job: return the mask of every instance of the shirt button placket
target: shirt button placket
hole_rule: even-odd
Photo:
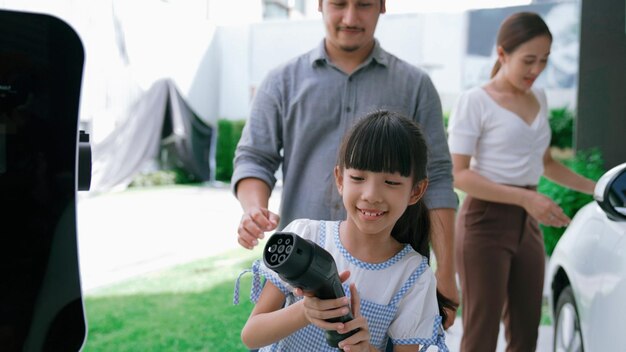
[[[347,93],[346,95],[345,110],[346,115],[350,115],[353,111],[352,105],[354,100],[354,89],[353,78],[354,77],[350,76],[347,78],[346,89]]]

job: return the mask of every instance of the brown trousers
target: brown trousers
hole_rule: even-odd
[[[543,239],[537,221],[528,215],[523,208],[517,206],[486,201],[467,196],[457,217],[456,226],[456,261],[461,283],[462,297],[462,312],[463,334],[461,344],[461,352],[490,352],[496,350],[500,320],[504,321],[507,346],[506,352],[528,352],[535,351],[541,314],[542,295],[544,278],[545,254]]]

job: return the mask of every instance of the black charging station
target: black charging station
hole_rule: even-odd
[[[76,214],[77,190],[89,190],[91,165],[88,134],[79,132],[78,113],[85,51],[76,32],[60,19],[47,15],[7,11],[0,11],[0,200],[1,204],[0,219],[0,351],[76,351],[81,349],[86,337],[86,325],[81,290],[78,260]]]

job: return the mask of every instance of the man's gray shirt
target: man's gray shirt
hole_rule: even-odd
[[[337,191],[333,172],[340,143],[345,132],[352,126],[356,119],[376,110],[388,110],[402,113],[418,122],[426,137],[429,149],[428,175],[429,181],[425,201],[429,209],[457,207],[457,198],[453,190],[450,156],[444,130],[440,100],[437,91],[426,73],[383,50],[377,41],[370,57],[349,76],[334,66],[326,54],[323,40],[317,48],[271,71],[257,90],[250,116],[245,126],[235,154],[233,176],[231,182],[234,191],[240,180],[251,177],[261,179],[273,189],[276,182],[275,173],[282,161],[283,186],[280,213],[281,219],[280,230],[295,219],[302,218],[326,220],[344,220],[346,216],[342,200]]]

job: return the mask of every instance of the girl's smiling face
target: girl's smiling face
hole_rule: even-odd
[[[375,172],[346,168],[341,170],[336,166],[335,174],[338,190],[343,199],[343,203],[347,213],[347,225],[362,234],[381,235],[390,235],[395,224],[405,211],[408,206],[416,203],[421,197],[426,187],[426,182],[421,182],[414,186],[412,177],[402,176],[398,173]]]

